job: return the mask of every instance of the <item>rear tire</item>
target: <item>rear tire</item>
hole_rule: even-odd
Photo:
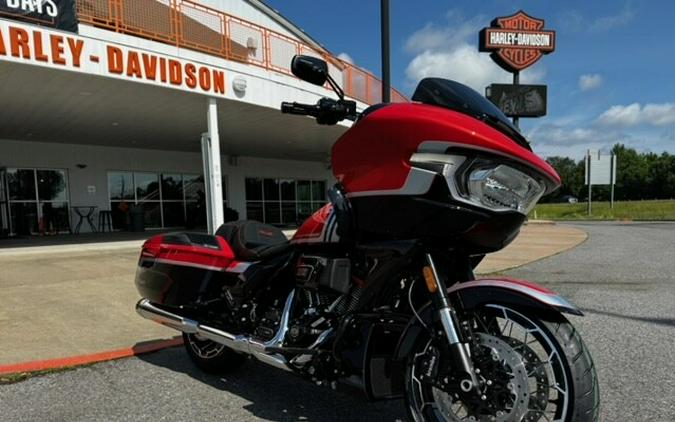
[[[236,352],[221,344],[207,339],[201,339],[192,334],[183,333],[183,338],[184,346],[188,355],[192,361],[198,368],[207,373],[220,374],[230,372],[240,367],[246,360],[246,356]]]
[[[447,354],[443,353],[445,338],[441,336],[433,339],[426,334],[420,335],[409,358],[406,374],[406,403],[410,418],[416,422],[433,421],[497,420],[501,422],[558,420],[568,422],[597,422],[599,418],[599,389],[597,376],[591,356],[577,331],[562,315],[554,314],[546,316],[524,309],[515,309],[500,305],[486,305],[475,309],[469,319],[479,345],[472,348],[475,367],[479,369],[482,385],[481,389],[488,398],[471,402],[472,396],[462,394],[451,374],[449,383],[447,373],[429,378],[429,374],[435,374]],[[516,333],[520,329],[525,335],[524,339]],[[491,412],[485,413],[488,404]]]

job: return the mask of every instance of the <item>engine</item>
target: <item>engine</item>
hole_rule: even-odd
[[[360,297],[361,289],[352,283],[350,260],[342,257],[334,258],[322,256],[315,256],[303,255],[298,259],[295,269],[295,278],[297,295],[293,313],[286,338],[289,347],[300,349],[310,348],[318,346],[317,340],[329,330],[335,328],[338,318],[356,307]],[[265,340],[270,340],[278,330],[281,316],[281,304],[278,300],[257,319],[258,323],[255,329],[255,336]]]

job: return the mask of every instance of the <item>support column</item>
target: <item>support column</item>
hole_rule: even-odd
[[[220,155],[220,145],[218,127],[218,111],[216,99],[210,98],[208,102],[207,118],[208,132],[202,135],[202,149],[204,172],[204,179],[206,190],[206,200],[208,232],[213,233],[223,224],[224,220],[222,189],[221,160]]]

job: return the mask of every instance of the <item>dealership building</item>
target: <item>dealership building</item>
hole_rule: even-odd
[[[335,96],[328,87],[313,86],[294,77],[288,68],[295,53],[326,58],[331,74],[361,109],[381,100],[381,82],[371,74],[337,58],[284,17],[260,0],[40,0],[31,2],[0,0],[0,236],[66,233],[80,225],[81,231],[91,231],[87,216],[97,230],[110,218],[115,230],[124,230],[141,219],[145,228],[198,228],[216,224],[235,215],[283,226],[294,226],[325,202],[325,191],[333,178],[330,168],[330,151],[333,143],[349,125],[319,126],[312,118],[280,114],[281,101],[312,103],[324,96]],[[405,100],[398,92],[391,93],[394,100]]]

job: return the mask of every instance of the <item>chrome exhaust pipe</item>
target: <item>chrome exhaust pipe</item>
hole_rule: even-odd
[[[266,352],[271,348],[283,348],[283,341],[287,332],[295,294],[293,290],[288,296],[281,316],[279,329],[272,339],[265,342],[246,335],[235,335],[216,328],[204,325],[196,321],[159,308],[146,299],[141,299],[136,306],[137,313],[147,319],[188,334],[196,334],[202,337],[224,345],[232,350],[250,355],[262,362],[280,369],[291,371],[286,358],[278,353]]]

